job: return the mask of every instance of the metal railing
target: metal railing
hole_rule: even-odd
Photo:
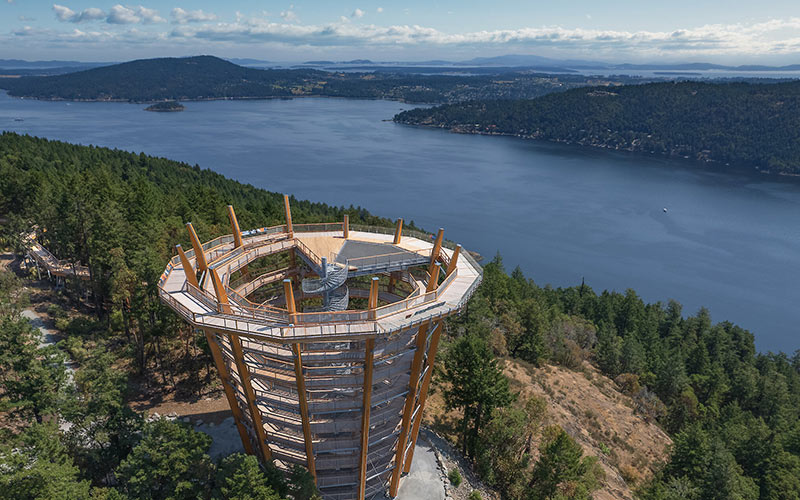
[[[237,294],[229,312],[220,305],[215,296],[207,291],[199,289],[185,282],[181,288],[209,311],[202,314],[194,313],[162,288],[171,273],[181,262],[177,255],[171,259],[159,280],[159,293],[162,299],[189,320],[196,324],[232,329],[248,333],[276,335],[292,337],[297,335],[314,336],[316,331],[323,338],[329,335],[379,332],[383,329],[376,321],[401,311],[419,309],[412,320],[414,324],[449,313],[453,306],[432,309],[427,306],[440,298],[458,276],[457,270],[446,277],[434,291],[424,293],[416,286],[417,282],[407,271],[400,278],[416,287],[407,298],[370,310],[303,312],[290,315],[285,309],[251,303],[241,294]],[[285,226],[274,226],[246,232],[248,237],[243,249],[247,250],[246,255],[232,254],[238,259],[231,264],[226,260],[228,271],[237,269],[257,257],[268,248],[270,254],[296,246],[311,260],[321,266],[322,259],[299,239],[274,240],[268,237],[285,232]],[[218,252],[222,256],[238,249],[220,249],[233,241],[232,235],[224,235],[204,244],[204,253]],[[455,307],[460,308],[481,281],[482,268],[466,250],[461,253],[479,275]],[[342,229],[342,223],[295,225],[296,232],[315,231],[337,231]],[[348,259],[346,269],[350,268],[350,262],[362,263],[369,262],[374,266],[386,264],[386,257],[394,254]],[[394,229],[375,226],[350,225],[351,230],[394,235]],[[418,254],[409,260],[421,262],[430,258],[430,250],[396,252],[397,255]],[[406,230],[406,235],[423,239],[433,235]],[[257,255],[251,260],[253,249]]]
[[[309,232],[343,232],[343,222],[338,222],[336,223],[322,223],[300,224],[293,224],[293,231],[302,233]]]

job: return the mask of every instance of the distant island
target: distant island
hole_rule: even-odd
[[[579,88],[527,100],[480,100],[405,111],[393,117],[396,123],[448,129],[460,133],[514,136],[612,149],[678,157],[733,166],[742,166],[770,173],[800,175],[800,81],[768,84],[738,83],[717,84],[689,81],[624,86]]]
[[[145,107],[145,111],[160,112],[177,112],[182,111],[186,108],[183,105],[176,101],[163,101],[151,105],[146,108]]]
[[[406,70],[373,72],[323,71],[311,68],[279,69],[259,69],[241,66],[213,56],[144,59],[51,76],[27,76],[0,79],[0,88],[6,89],[11,96],[46,100],[111,101],[151,103],[169,100],[178,101],[225,99],[258,99],[315,96],[397,100],[412,103],[448,103],[477,99],[527,99],[555,92],[599,83],[597,77],[578,75],[551,75],[526,71],[493,70],[477,75],[415,74]],[[603,78],[603,83],[620,84],[643,81],[632,77]]]

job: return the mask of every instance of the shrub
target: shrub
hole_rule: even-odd
[[[67,336],[73,336],[88,337],[94,333],[102,331],[103,327],[101,323],[85,317],[74,317],[63,330]]]
[[[462,476],[457,468],[454,468],[450,470],[448,474],[448,478],[453,486],[457,487],[461,484],[462,480]]]
[[[63,308],[57,304],[50,304],[47,308],[47,314],[51,317],[55,319],[61,318],[65,318],[66,314]]]
[[[65,332],[69,326],[70,322],[69,318],[63,317],[61,318],[57,318],[55,321],[55,328],[61,332]]]
[[[628,485],[634,485],[637,483],[640,476],[639,472],[633,467],[629,465],[625,465],[619,468],[620,474],[624,480]]]
[[[85,347],[81,337],[68,337],[63,340],[59,341],[58,345],[61,349],[66,350],[69,354],[71,359],[79,363],[83,363],[87,358],[90,352]]]
[[[482,496],[479,491],[475,490],[473,490],[468,497],[468,500],[482,500]]]
[[[641,390],[641,386],[638,375],[631,373],[622,373],[614,379],[622,392],[630,396],[633,396]]]

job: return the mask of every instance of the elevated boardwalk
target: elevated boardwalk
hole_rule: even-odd
[[[290,314],[285,310],[252,304],[248,305],[231,304],[226,312],[215,296],[212,279],[205,279],[200,289],[189,284],[179,256],[173,258],[159,281],[159,293],[163,301],[196,327],[218,329],[273,342],[290,343],[299,341],[361,338],[390,333],[436,318],[440,318],[458,311],[480,281],[482,274],[481,267],[463,251],[455,269],[433,292],[419,294],[372,311],[350,311]],[[404,236],[402,248],[391,244],[393,236],[369,231],[349,231],[349,238],[344,242],[341,232],[326,231],[301,233],[303,226],[295,226],[295,236],[290,238],[285,232],[277,232],[285,226],[258,229],[256,235],[243,238],[243,247],[234,247],[231,235],[227,235],[202,245],[209,268],[217,271],[223,284],[227,287],[231,275],[258,258],[290,250],[298,251],[304,259],[318,269],[322,260],[303,241],[316,240],[331,249],[330,241],[342,240],[341,250],[356,247],[356,252],[341,251],[334,261],[347,265],[350,276],[400,271],[429,262],[434,243],[412,237]],[[439,255],[442,262],[448,264],[453,250],[442,248]],[[193,267],[197,263],[192,249],[185,253]],[[270,279],[279,280],[276,273]]]
[[[49,275],[64,278],[74,278],[82,280],[90,280],[90,273],[88,267],[73,263],[66,260],[59,260],[49,251],[36,241],[36,231],[32,231],[23,237],[23,244],[27,249],[26,255],[36,263],[36,265],[44,269]]]

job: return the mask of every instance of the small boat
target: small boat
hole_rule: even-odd
[[[668,210],[665,206],[663,209],[664,214],[665,213],[669,212],[668,211]]]
[[[19,118],[14,118],[14,121],[17,122],[23,122],[24,120],[25,119],[21,118],[17,117]]]

